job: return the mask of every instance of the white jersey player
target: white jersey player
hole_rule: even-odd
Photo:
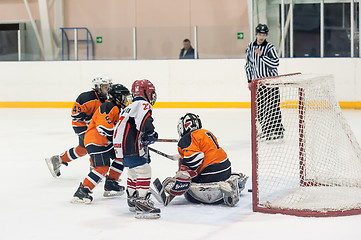
[[[121,114],[114,131],[113,142],[116,158],[121,158],[124,166],[129,168],[128,173],[127,185],[128,203],[131,211],[136,211],[136,218],[160,218],[160,209],[154,207],[154,203],[150,199],[150,192],[148,192],[151,179],[151,171],[149,154],[147,146],[153,143],[158,139],[158,135],[155,131],[152,115],[152,106],[156,100],[156,93],[154,85],[148,80],[136,80],[132,86],[133,103],[126,107]]]

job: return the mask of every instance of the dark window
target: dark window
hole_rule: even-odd
[[[294,18],[294,57],[320,57],[320,4],[295,4],[293,12]]]
[[[350,26],[350,3],[330,3],[325,5],[325,9],[324,13],[325,17],[324,22],[324,57],[346,57],[350,56],[351,29]]]

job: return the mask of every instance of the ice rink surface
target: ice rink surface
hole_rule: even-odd
[[[87,156],[70,163],[68,167],[62,166],[62,175],[55,180],[48,170],[44,159],[77,145],[77,138],[71,129],[70,109],[0,109],[0,141],[1,147],[0,156],[1,188],[0,207],[0,240],[18,239],[35,240],[69,240],[148,239],[191,240],[250,239],[288,239],[320,239],[335,240],[343,239],[352,240],[361,239],[361,215],[329,218],[306,218],[276,214],[253,213],[252,209],[251,194],[246,191],[252,186],[250,178],[236,207],[198,205],[190,204],[182,197],[176,197],[168,207],[161,206],[154,198],[157,207],[161,208],[161,218],[156,220],[143,220],[135,219],[133,213],[128,211],[125,195],[112,198],[103,198],[103,181],[96,187],[93,194],[94,200],[90,205],[71,204],[70,201],[79,184],[86,176],[89,170],[89,161]],[[242,172],[251,177],[250,109],[154,109],[155,126],[160,138],[177,138],[176,126],[179,117],[187,111],[195,113],[200,116],[204,128],[213,132],[231,160],[233,171]],[[161,180],[168,176],[174,176],[178,164],[152,152],[153,179],[158,176]],[[353,110],[343,110],[344,114],[357,138],[361,143],[361,111]],[[176,154],[176,143],[155,143],[153,147],[170,154]],[[122,176],[122,184],[126,185],[126,169]]]

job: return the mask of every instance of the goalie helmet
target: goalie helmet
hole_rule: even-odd
[[[107,98],[107,94],[102,93],[101,89],[103,84],[104,85],[108,84],[111,85],[112,83],[112,79],[108,76],[104,74],[99,74],[101,75],[98,75],[94,78],[93,78],[92,82],[93,86],[93,90],[95,90],[101,98]]]
[[[108,93],[111,101],[116,102],[122,106],[123,107],[125,107],[127,103],[131,101],[130,92],[124,85],[120,84],[113,84],[110,89]]]
[[[265,24],[258,24],[258,26],[256,28],[256,33],[268,34],[269,30],[267,25]]]
[[[192,131],[202,128],[201,120],[200,120],[199,116],[192,113],[188,113],[181,117],[178,122],[177,129],[179,136],[182,137],[186,134]]]
[[[132,92],[133,98],[137,97],[141,97],[148,101],[153,106],[156,101],[157,97],[155,87],[149,80],[145,79],[142,80],[137,80],[133,83],[132,88]]]

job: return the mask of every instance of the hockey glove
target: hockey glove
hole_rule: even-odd
[[[143,146],[147,146],[157,141],[158,140],[158,136],[157,132],[154,132],[148,135],[144,134],[141,137],[141,143]]]
[[[163,182],[163,186],[166,192],[170,194],[170,195],[177,196],[182,195],[186,192],[187,192],[191,184],[191,181],[189,173],[185,171],[180,171],[176,173],[175,177],[171,178],[170,177],[166,178]]]

